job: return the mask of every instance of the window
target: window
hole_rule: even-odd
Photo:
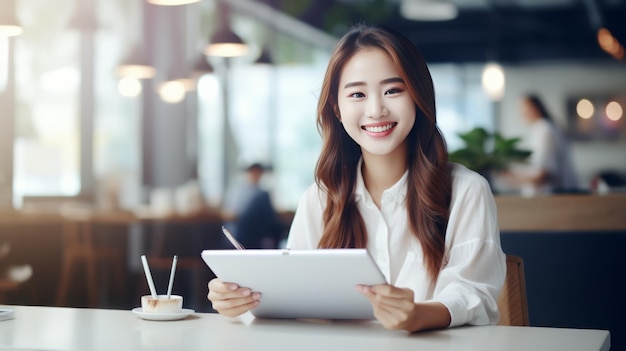
[[[95,189],[109,190],[114,185],[121,198],[117,200],[125,207],[136,205],[140,199],[140,102],[139,98],[125,98],[120,95],[117,88],[118,80],[114,73],[134,22],[120,19],[120,13],[128,13],[125,1],[98,2],[95,12],[98,17],[95,32],[82,32],[73,26],[71,18],[88,1],[95,7],[96,1],[88,0],[78,3],[73,0],[19,0],[17,4],[17,12],[25,29],[24,34],[15,40],[15,128],[13,178],[13,205],[20,208],[24,197],[35,196],[73,197],[84,194],[91,195]],[[85,111],[82,106],[87,100],[89,105]]]
[[[457,135],[476,127],[481,126],[488,130],[494,130],[493,115],[493,106],[482,90],[480,78],[482,67],[471,65],[431,65],[430,68],[435,90],[438,126],[445,137],[449,151],[462,147],[462,141]]]
[[[24,0],[17,2],[17,11],[21,16],[25,29],[24,33],[15,43],[15,132],[14,155],[14,203],[19,205],[23,196],[34,195],[53,195],[70,196],[77,195],[80,190],[80,147],[79,100],[80,78],[79,56],[80,52],[78,33],[67,28],[66,24],[73,6],[73,1],[51,0]]]
[[[329,53],[305,47],[300,47],[293,50],[307,51],[310,55],[307,60],[286,64],[278,64],[272,66],[233,62],[228,71],[228,119],[238,153],[237,165],[242,166],[252,162],[261,162],[273,165],[273,177],[266,187],[272,191],[275,207],[282,209],[295,209],[301,195],[313,180],[314,167],[321,147],[321,140],[316,127],[316,113],[318,94]],[[222,176],[224,161],[223,110],[223,98],[219,78],[213,75],[208,75],[202,78],[198,87],[199,101],[199,172],[203,187],[211,203],[220,204],[223,189]],[[302,45],[289,38],[281,38],[291,45]]]

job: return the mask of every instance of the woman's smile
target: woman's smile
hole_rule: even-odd
[[[375,125],[365,125],[360,128],[362,129],[373,136],[379,137],[384,136],[385,136],[391,133],[392,129],[399,123],[396,122],[390,122],[386,123],[379,123]]]

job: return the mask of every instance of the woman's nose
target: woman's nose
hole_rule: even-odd
[[[388,113],[388,111],[380,97],[372,97],[368,99],[367,110],[367,116],[371,118],[380,118],[386,116]]]

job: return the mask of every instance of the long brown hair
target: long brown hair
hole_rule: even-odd
[[[393,30],[387,28],[357,25],[341,38],[332,54],[323,82],[318,107],[317,127],[323,139],[322,151],[316,166],[315,180],[322,191],[327,194],[327,204],[323,214],[324,230],[318,246],[322,248],[365,248],[367,244],[367,233],[355,201],[355,188],[358,162],[362,154],[360,147],[345,131],[336,115],[337,109],[338,87],[341,71],[346,63],[355,53],[365,48],[376,48],[388,53],[404,81],[416,106],[416,121],[407,138],[408,158],[408,185],[406,203],[410,231],[420,243],[424,252],[424,263],[431,279],[435,281],[442,265],[451,193],[451,177],[448,165],[446,144],[436,124],[435,96],[432,80],[425,61],[413,43]]]

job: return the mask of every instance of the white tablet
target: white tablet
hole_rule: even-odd
[[[236,283],[240,286],[249,288],[262,294],[261,301],[257,308],[250,311],[255,317],[282,318],[358,319],[374,319],[372,308],[369,300],[354,289],[357,284],[370,285],[385,284],[386,280],[374,261],[365,249],[322,249],[310,250],[267,249],[263,250],[204,250],[201,255],[203,259],[216,276],[223,281]]]

